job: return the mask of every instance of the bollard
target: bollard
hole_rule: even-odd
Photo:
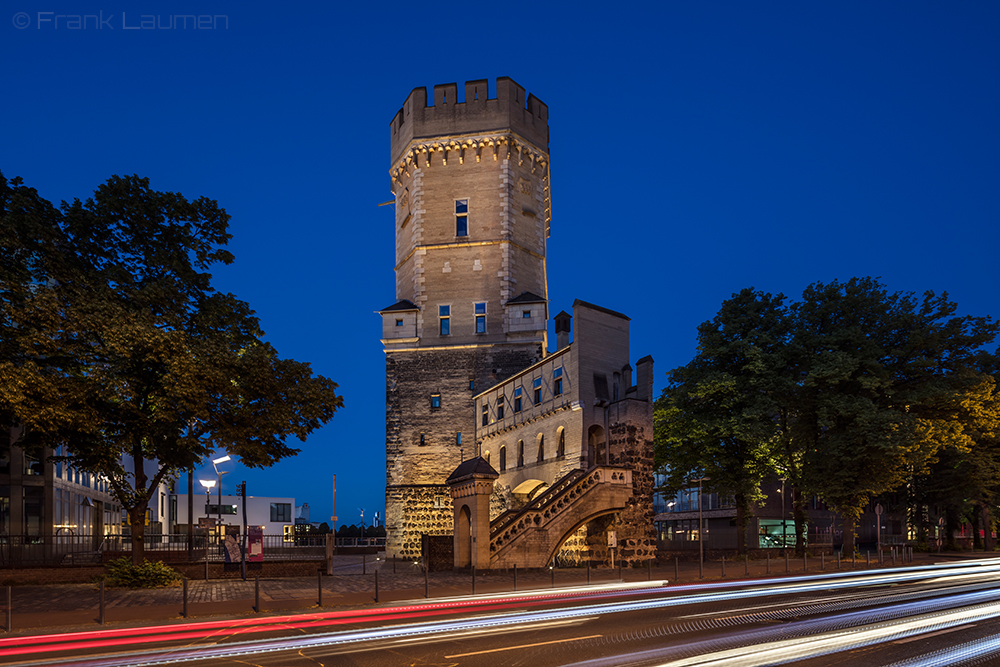
[[[183,602],[182,615],[185,619],[189,617],[188,610],[188,578],[184,577],[182,582],[183,588]]]
[[[620,584],[623,580],[622,575],[622,564],[620,559],[619,558],[618,575],[618,580]]]
[[[555,572],[554,567],[550,566],[551,580],[551,587],[555,589]]]
[[[699,561],[699,579],[703,579],[704,577],[704,560],[703,556],[700,556]]]
[[[379,573],[377,568],[374,573],[374,577],[375,591],[374,600],[377,604],[379,601],[379,576],[378,578]]]
[[[517,590],[517,567],[516,562],[513,566],[513,589],[515,593]]]
[[[365,575],[366,573],[366,554],[362,554],[362,574]]]
[[[808,558],[807,554],[804,553],[803,558],[804,567],[804,571],[808,571]]]
[[[98,622],[101,626],[105,624],[105,582],[101,579],[99,586],[99,613]]]
[[[651,567],[652,559],[648,559],[647,562],[647,581],[651,581]]]
[[[893,567],[895,567],[896,563],[896,554],[894,546],[891,550],[892,562]]]
[[[675,582],[680,580],[679,579],[679,569],[678,558],[679,557],[675,556]]]
[[[9,634],[12,630],[12,587],[8,585],[6,588],[6,606],[5,631]]]
[[[857,558],[857,554],[856,550],[852,552],[852,569],[856,569]]]
[[[821,570],[825,571],[825,552],[821,552]]]
[[[769,551],[766,555],[766,573],[770,575],[770,554]]]
[[[837,569],[840,570],[841,568],[841,552],[837,552]]]
[[[322,575],[322,571],[318,571],[318,606],[323,607],[323,598]]]
[[[870,567],[870,551],[866,551],[866,567]]]
[[[255,598],[254,611],[258,613],[261,611],[260,600],[259,575],[255,575]]]
[[[726,556],[722,555],[721,562],[721,577],[724,578],[726,577],[725,564],[725,557]]]
[[[396,556],[397,555],[393,554],[393,574],[396,574]]]
[[[749,555],[745,553],[745,576],[749,578]]]
[[[591,564],[589,560],[587,562],[587,584],[590,585],[591,583]]]
[[[425,565],[424,569],[425,579],[425,598],[429,598],[429,580],[428,569]]]
[[[785,553],[785,557],[786,573],[790,573],[789,559],[789,555],[787,551]]]
[[[472,594],[475,595],[476,593],[476,568],[474,564],[472,567]]]
[[[208,564],[207,549],[206,551],[206,557],[204,563],[204,577],[205,581],[208,581],[209,577],[209,568]]]

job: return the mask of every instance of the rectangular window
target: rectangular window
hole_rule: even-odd
[[[440,334],[441,336],[450,335],[450,305],[440,305],[439,310]]]
[[[403,325],[403,319],[399,318],[395,319],[395,326],[400,327],[404,326]]]
[[[531,317],[531,311],[529,310],[525,310],[523,311],[522,312],[522,318],[527,319]]]
[[[522,407],[522,389],[519,387],[514,389],[514,412],[517,413],[521,411]]]
[[[431,409],[440,409],[441,405],[441,394],[432,394],[430,398],[431,404]]]
[[[221,515],[237,515],[237,505],[227,505],[225,504],[221,506]],[[218,516],[220,512],[218,504],[206,504],[206,516]]]
[[[488,403],[484,401],[482,405],[482,426],[487,426],[489,423],[489,408]]]
[[[502,395],[497,398],[497,419],[500,420],[504,419],[504,396]]]
[[[486,302],[474,303],[475,321],[475,330],[477,334],[481,334],[486,333]]]
[[[472,378],[469,382],[469,389],[470,391],[474,391],[475,389],[475,380],[473,379]]]
[[[456,237],[468,237],[468,200],[465,199],[455,201],[456,227]]]
[[[562,394],[562,375],[563,371],[562,367],[558,367],[553,371],[554,383],[554,390],[553,392],[556,397]]]
[[[533,400],[536,405],[541,403],[542,382],[542,378],[535,378],[533,381],[533,390],[534,396]]]
[[[457,446],[462,444],[462,436],[461,432],[457,432],[456,435],[456,442]]]
[[[270,521],[275,522],[291,522],[291,505],[288,503],[270,503]]]

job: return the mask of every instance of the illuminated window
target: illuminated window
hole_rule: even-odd
[[[450,305],[441,305],[439,308],[440,335],[444,336],[446,335],[450,335]]]
[[[432,394],[430,398],[431,404],[431,409],[440,409],[441,405],[441,394]]]
[[[465,199],[455,201],[456,227],[456,236],[461,237],[468,237],[468,200]]]
[[[474,303],[475,321],[475,332],[478,334],[486,333],[486,302]]]

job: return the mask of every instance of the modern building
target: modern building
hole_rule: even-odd
[[[556,319],[557,349],[550,352],[547,338],[548,304],[546,252],[551,227],[548,107],[509,78],[499,78],[492,98],[486,80],[465,82],[462,101],[456,84],[435,85],[430,103],[425,88],[414,88],[391,123],[391,188],[395,198],[395,302],[382,309],[382,342],[386,356],[386,505],[387,553],[409,558],[420,556],[423,535],[452,535],[455,518],[448,478],[465,459],[482,456],[500,471],[489,513],[495,516],[524,507],[570,473],[609,461],[646,466],[634,478],[636,511],[646,524],[635,531],[638,546],[647,557],[652,540],[652,359],[640,360],[637,386],[631,386],[627,316],[577,300],[572,318],[563,312]],[[570,344],[570,319],[578,320],[576,340]],[[594,529],[606,541],[607,521]]]
[[[247,496],[246,501],[247,526],[261,526],[265,535],[294,535],[295,519],[293,513],[295,506],[295,498]],[[243,521],[243,498],[237,495],[222,495],[221,506],[217,494],[195,494],[193,500],[194,509],[193,524],[197,526],[206,522],[216,526],[220,521],[223,526],[238,526],[242,531]],[[176,504],[176,533],[185,534],[188,523],[188,494],[175,494],[170,501]]]

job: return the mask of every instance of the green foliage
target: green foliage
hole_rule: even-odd
[[[335,382],[312,373],[309,364],[281,358],[267,341],[252,308],[232,295],[216,292],[211,286],[210,266],[234,260],[226,248],[229,216],[216,202],[202,197],[191,202],[178,193],[156,192],[143,177],[111,177],[91,198],[54,208],[16,180],[9,183],[0,176],[0,279],[0,419],[17,428],[22,442],[67,443],[67,461],[76,468],[106,476],[132,523],[133,562],[142,562],[145,508],[159,482],[197,465],[213,451],[224,450],[251,467],[265,467],[298,452],[288,439],[303,441],[344,405]],[[143,462],[157,461],[156,472],[147,478]],[[125,460],[135,473],[126,473]]]
[[[154,588],[174,585],[183,578],[180,574],[162,562],[144,560],[138,565],[134,564],[128,556],[110,561],[106,566],[107,574],[106,581],[112,586],[128,588]]]
[[[805,523],[800,499],[806,494],[821,496],[845,518],[846,551],[853,550],[853,526],[872,497],[897,489],[936,464],[939,452],[954,451],[966,465],[959,473],[970,476],[982,503],[992,499],[1000,470],[1000,452],[993,454],[1000,425],[1000,404],[990,369],[997,368],[996,358],[981,351],[999,332],[991,318],[960,317],[947,295],[891,293],[875,279],[858,277],[847,282],[817,283],[806,288],[800,301],[786,305],[783,298],[746,289],[724,302],[716,318],[699,326],[699,353],[690,364],[670,372],[671,383],[656,404],[656,461],[668,474],[667,492],[686,486],[690,477],[710,476],[709,488],[736,493],[738,508],[747,508],[759,498],[759,482],[771,473],[786,478],[796,492],[796,527]],[[941,471],[938,487],[969,490]],[[925,496],[931,497],[934,484],[927,483]]]

